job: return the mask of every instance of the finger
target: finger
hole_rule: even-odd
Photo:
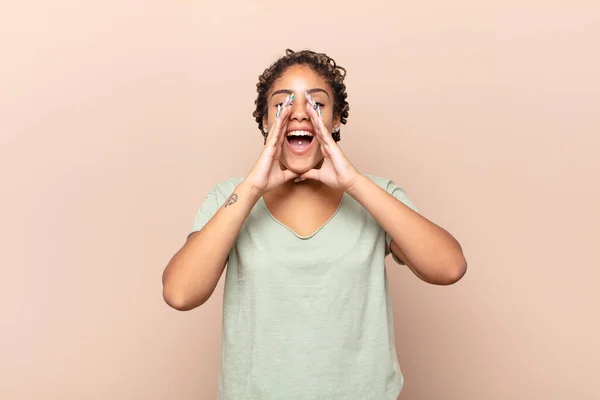
[[[286,130],[289,119],[288,117],[290,112],[291,107],[290,106],[293,99],[293,94],[292,97],[288,96],[286,98],[282,105],[279,107],[276,116],[276,121],[269,135],[271,136],[271,140],[270,144],[277,147],[281,145],[285,135],[281,133]]]
[[[276,145],[278,141],[282,122],[285,121],[285,118],[279,118],[284,116],[282,114],[284,110],[284,106],[278,106],[276,114],[275,122],[271,128],[268,135],[268,144],[272,146]],[[286,105],[289,99],[289,95],[285,100],[283,104]]]
[[[341,152],[331,134],[323,122],[320,108],[308,93],[305,93],[307,98],[307,112],[315,128],[317,140],[318,140],[320,145],[322,154],[326,157],[330,158],[333,157],[339,161],[340,159]]]
[[[284,181],[286,182],[292,179],[300,177],[299,176],[298,174],[286,169],[287,170],[282,170],[283,175],[284,177]]]
[[[319,177],[319,170],[315,169],[312,169],[304,173],[300,176],[303,179],[301,180],[308,179],[320,180]]]
[[[327,128],[324,124],[322,120],[322,114],[320,108],[308,93],[305,93],[307,98],[307,112],[316,131],[317,131],[317,135],[320,140],[321,144],[329,144],[333,139]]]
[[[281,146],[284,142],[286,137],[286,133],[289,120],[289,116],[291,112],[291,102],[283,107],[280,112],[279,117],[280,124],[279,126],[277,146]]]
[[[281,122],[279,129],[278,139],[277,146],[282,147],[286,140],[286,136],[287,128],[289,121],[289,116],[292,112],[292,106],[295,96],[293,92],[290,96],[286,97],[286,101],[282,105],[281,110],[279,114],[279,119]]]
[[[322,122],[322,121],[319,117],[316,121],[314,116],[310,116],[312,122],[316,132],[315,136],[320,146],[322,154],[325,156],[329,156],[330,154],[329,147],[330,149],[330,143],[327,139],[333,140],[327,129]]]
[[[289,120],[289,116],[291,112],[292,107],[292,103],[294,100],[294,95],[292,92],[292,96],[287,96],[279,109],[277,116],[276,128],[277,130],[277,140],[276,145],[280,146],[285,138],[285,133]]]
[[[321,130],[317,127],[315,136],[314,136],[317,141],[320,148],[321,152],[324,156],[329,156],[329,151],[327,151],[326,147],[327,147],[325,143],[324,142],[324,135],[323,135]]]

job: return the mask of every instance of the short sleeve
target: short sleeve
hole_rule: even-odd
[[[224,203],[231,195],[237,186],[244,180],[243,176],[238,178],[232,178],[218,183],[209,191],[195,216],[193,223],[191,232],[189,232],[188,237],[193,233],[201,230],[211,219],[217,212]]]
[[[420,212],[408,197],[404,189],[400,188],[393,180],[387,180],[385,187],[386,191],[398,200],[411,209],[416,212]],[[390,235],[386,231],[385,235],[386,245],[386,255],[391,254],[393,258],[396,262],[400,264],[404,264],[401,260],[396,257],[393,253],[391,253],[390,246],[392,239]]]
[[[188,237],[193,233],[201,230],[216,213],[220,207],[218,200],[216,188],[213,188],[207,195],[198,211],[197,212],[194,219],[191,232],[189,232]]]

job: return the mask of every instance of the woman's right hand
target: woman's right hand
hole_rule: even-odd
[[[286,182],[300,175],[283,168],[280,163],[280,159],[284,142],[286,139],[286,132],[293,99],[293,94],[292,97],[288,96],[282,105],[274,124],[271,128],[268,134],[265,146],[258,160],[244,180],[261,195],[272,190]]]

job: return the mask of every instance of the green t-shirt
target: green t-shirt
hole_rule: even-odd
[[[397,360],[392,311],[384,260],[389,253],[390,237],[364,208],[345,192],[340,206],[325,224],[310,236],[299,236],[272,216],[262,198],[256,203],[242,227],[231,250],[226,271],[223,306],[222,356],[218,391],[220,400],[396,400],[403,385],[403,377]],[[243,178],[236,178],[218,184],[210,191],[195,218],[192,231],[199,231],[223,204]],[[402,189],[389,179],[365,175],[409,207],[416,210]]]

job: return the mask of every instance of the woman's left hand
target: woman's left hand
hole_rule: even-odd
[[[315,138],[320,146],[324,159],[322,164],[319,169],[314,168],[301,175],[300,178],[317,180],[331,187],[341,189],[347,191],[352,188],[360,175],[359,171],[353,166],[344,154],[333,138],[332,135],[324,124],[320,114],[320,110],[315,109],[314,102],[308,94],[306,106],[315,132]]]

